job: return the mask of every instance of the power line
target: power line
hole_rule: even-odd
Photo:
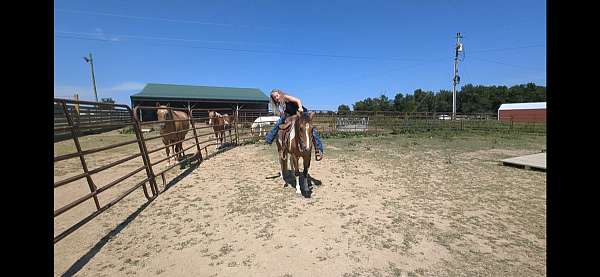
[[[489,62],[493,63],[500,64],[513,67],[525,69],[539,71],[544,71],[544,69],[534,68],[524,66],[520,65],[516,65],[502,62],[491,60],[479,58],[474,58],[472,57],[471,59],[479,60],[480,61]]]
[[[205,25],[221,26],[238,27],[245,28],[268,29],[279,29],[281,28],[266,27],[256,26],[242,25],[223,23],[208,22],[189,20],[172,19],[166,18],[150,17],[136,16],[120,14],[94,12],[73,10],[61,9],[55,9],[56,12],[68,13],[89,15],[104,16],[124,18],[131,19],[141,20],[160,21],[176,23],[185,23]]]
[[[209,41],[192,39],[176,38],[153,36],[124,35],[120,35],[101,33],[87,33],[63,31],[58,30],[54,32],[66,34],[91,36],[96,35],[109,36],[113,36],[113,38],[95,38],[76,36],[54,35],[57,37],[61,38],[110,42],[125,42],[119,38],[126,38],[134,40],[138,39],[161,40],[187,42],[212,43],[220,43],[244,45],[277,46],[272,44],[267,44],[248,42]],[[276,54],[282,54],[299,55],[325,57],[338,58],[360,59],[383,60],[416,61],[427,61],[426,59],[416,58],[380,57],[358,56],[325,54],[304,52],[274,51],[254,50],[227,48],[207,47],[183,45],[161,44],[155,44],[153,45],[172,46],[185,47],[205,49],[231,51]],[[519,49],[530,48],[543,46],[545,45],[533,45],[504,48],[481,50],[474,50],[468,52],[472,53],[478,53]]]
[[[312,56],[319,57],[340,58],[355,59],[378,60],[386,60],[409,61],[417,61],[426,62],[431,60],[412,58],[383,57],[356,56],[344,55],[322,54],[318,53],[300,52],[278,51],[268,50],[270,51],[260,50],[254,50],[234,48],[206,47],[201,46],[185,45],[170,44],[158,43],[151,43],[153,45],[172,46],[194,48],[201,49],[218,50],[238,52],[260,53],[267,54],[284,54],[291,55]],[[56,37],[61,38],[84,40],[109,42],[117,43],[126,42],[124,41],[118,41],[110,39],[92,38],[74,36],[70,36],[55,34]],[[151,44],[146,42],[145,45]]]
[[[161,40],[174,41],[189,42],[212,43],[230,44],[247,45],[270,46],[281,46],[278,44],[268,44],[262,43],[242,42],[220,41],[212,41],[192,39],[174,38],[154,36],[147,36],[129,35],[111,34],[107,34],[113,37],[109,39],[107,38],[102,38],[110,41],[114,41],[116,42],[121,40],[121,38],[141,39],[154,40]],[[55,30],[55,33],[69,34],[73,35],[96,36],[106,36],[106,33],[89,33],[75,32]]]
[[[427,64],[444,61],[447,59],[445,58],[441,59],[439,59],[423,62],[412,66],[401,68],[397,68],[387,71],[380,73],[369,74],[361,76],[361,77],[349,79],[340,82],[336,82],[336,84],[328,86],[311,88],[307,89],[303,89],[303,91],[312,90],[322,89],[326,88],[335,87],[346,84],[352,82],[362,81],[371,77],[378,76],[386,75],[393,72],[407,70],[416,68]]]
[[[545,47],[545,45],[543,44],[539,44],[537,45],[521,46],[505,48],[488,49],[482,50],[469,50],[470,53],[481,53],[485,52],[504,51],[520,49],[532,48]]]

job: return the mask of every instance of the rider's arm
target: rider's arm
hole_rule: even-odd
[[[299,107],[299,111],[303,112],[302,104],[300,99],[297,98],[290,95],[285,95],[284,97],[286,101],[296,103],[298,106]]]

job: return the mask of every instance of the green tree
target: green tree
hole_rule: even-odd
[[[350,110],[349,106],[343,104],[338,106],[338,113],[341,114],[346,114],[350,112]]]
[[[376,101],[377,111],[389,111],[393,110],[393,101],[392,101],[386,96],[382,94],[379,98],[374,101]]]
[[[404,95],[400,92],[396,94],[393,101],[393,110],[396,111],[402,112],[405,110]]]
[[[438,112],[448,113],[452,112],[452,92],[447,90],[440,90],[434,97],[434,111],[440,113]]]
[[[417,103],[414,95],[406,95],[408,96],[404,97],[404,112],[414,112],[416,111]]]
[[[542,102],[546,101],[546,88],[542,86],[538,86],[533,83],[516,85],[509,88],[505,86],[488,86],[467,84],[460,89],[457,93],[457,112],[462,113],[495,113],[500,105],[504,103],[535,102]],[[421,89],[416,89],[412,95],[405,95],[401,93],[397,93],[392,101],[385,94],[377,98],[367,98],[353,104],[354,110],[373,111],[384,111],[391,110],[403,112],[452,112],[452,93],[447,90],[441,90],[437,93],[430,91],[425,91]]]
[[[364,111],[368,110],[367,103],[366,105],[365,101],[364,101],[360,100],[362,101],[358,101],[354,104],[353,105],[353,110],[358,111]]]

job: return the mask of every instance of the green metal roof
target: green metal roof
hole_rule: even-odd
[[[149,98],[168,98],[187,99],[220,100],[262,101],[268,102],[269,98],[261,91],[259,89],[251,88],[214,87],[206,86],[175,85],[171,84],[159,84],[149,83],[144,87],[142,91],[131,96],[132,99]]]

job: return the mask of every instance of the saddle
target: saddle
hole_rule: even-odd
[[[297,119],[298,116],[297,115],[294,115],[286,117],[284,122],[279,125],[279,129],[281,130],[285,130],[289,129],[289,128],[293,122]]]
[[[287,149],[287,145],[289,145],[290,135],[292,128],[290,128],[290,127],[295,120],[296,122],[297,116],[298,115],[294,115],[292,116],[286,117],[284,122],[279,125],[278,135],[280,140],[282,141],[282,145],[284,149]]]

